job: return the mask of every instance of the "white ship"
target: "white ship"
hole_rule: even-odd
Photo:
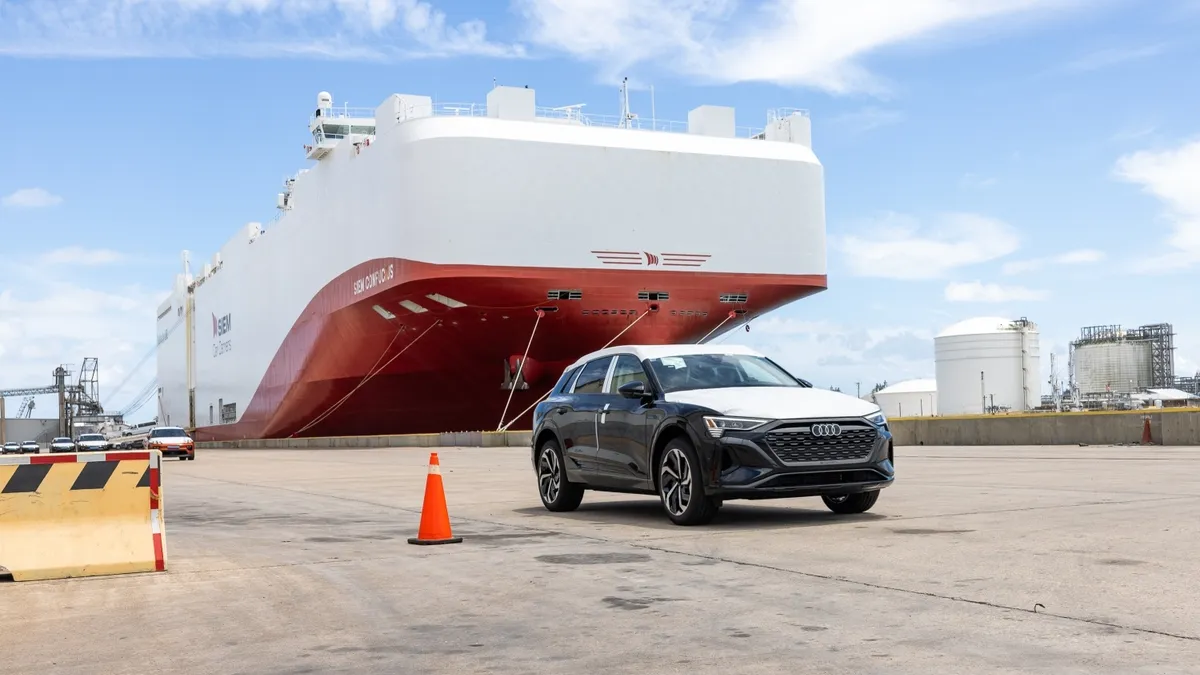
[[[198,440],[482,430],[529,424],[527,412],[568,362],[607,344],[680,342],[703,339],[826,287],[823,168],[811,148],[811,122],[804,111],[768,112],[765,129],[739,131],[732,108],[705,105],[690,111],[686,124],[648,121],[627,113],[608,119],[583,115],[579,106],[538,108],[533,89],[500,86],[488,92],[486,105],[437,105],[427,96],[392,94],[374,111],[334,107],[330,94],[320,93],[305,157],[315,163],[287,181],[277,200],[279,218],[267,228],[252,222],[235,234],[194,277],[187,263],[158,312],[159,421],[189,428]]]

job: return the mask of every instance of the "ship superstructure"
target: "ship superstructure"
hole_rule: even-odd
[[[579,106],[539,108],[532,89],[499,86],[488,93],[486,105],[437,104],[428,96],[393,94],[373,111],[337,107],[324,91],[310,120],[306,157],[314,164],[286,181],[276,203],[279,216],[269,227],[248,223],[194,277],[188,262],[157,314],[160,423],[190,427],[196,440],[434,432],[528,426],[528,407],[545,394],[567,363],[606,344],[696,342],[826,287],[823,168],[811,149],[810,120],[802,110],[773,111],[763,129],[740,131],[731,108],[705,105],[690,111],[686,125],[642,120],[627,111],[615,119],[583,115]]]

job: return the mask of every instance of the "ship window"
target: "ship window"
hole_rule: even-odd
[[[375,126],[360,126],[350,126],[350,132],[354,134],[366,134],[370,135],[375,133]]]
[[[574,393],[592,393],[597,394],[602,393],[604,382],[613,357],[609,356],[600,358],[589,362],[582,369],[573,389]]]

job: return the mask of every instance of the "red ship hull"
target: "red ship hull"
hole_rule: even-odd
[[[384,258],[359,265],[337,278],[314,297],[281,344],[241,418],[237,423],[199,427],[193,434],[200,441],[291,437],[318,437],[493,430],[505,423],[518,430],[530,426],[530,407],[550,390],[564,368],[582,355],[609,344],[659,344],[697,341],[736,311],[745,311],[725,327],[826,289],[825,275],[765,275],[607,269],[518,268],[431,264]],[[367,293],[354,282],[391,264],[394,273]],[[528,358],[519,370],[527,388],[507,388],[527,347]],[[581,299],[548,299],[548,290],[581,291]],[[668,292],[666,300],[638,299],[639,291]],[[465,304],[454,308],[427,298],[435,293]],[[747,303],[720,302],[722,294],[744,294]],[[410,300],[428,311],[414,312],[399,303]]]

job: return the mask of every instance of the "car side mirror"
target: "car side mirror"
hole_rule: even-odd
[[[648,395],[644,383],[640,381],[632,381],[621,386],[617,389],[621,396],[631,399],[645,399]]]

